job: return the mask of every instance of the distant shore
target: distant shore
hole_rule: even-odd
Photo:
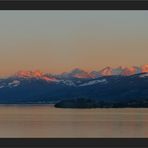
[[[24,103],[26,104],[0,104],[0,106],[49,106],[54,107],[55,104],[28,104]]]

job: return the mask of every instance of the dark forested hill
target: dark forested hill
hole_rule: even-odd
[[[148,98],[148,74],[146,73],[140,73],[142,74],[138,74],[129,76],[104,76],[97,78],[88,78],[84,79],[78,78],[58,78],[54,79],[51,81],[46,79],[34,78],[11,77],[4,79],[0,79],[0,103],[51,103],[55,103],[58,101],[68,99],[82,98],[93,99],[102,101],[106,101],[111,102],[109,101],[122,102],[127,102],[131,100],[138,100],[142,101],[142,100],[146,101]]]

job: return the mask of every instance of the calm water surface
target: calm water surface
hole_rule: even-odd
[[[50,105],[43,105],[39,106],[35,105],[31,106],[20,106],[13,105],[9,106],[0,106],[0,137],[148,137],[148,109],[57,109]]]

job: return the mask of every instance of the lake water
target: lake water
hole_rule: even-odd
[[[39,106],[35,105],[31,106],[13,105],[8,106],[0,106],[0,138],[3,137],[42,137],[46,138],[57,137],[98,137],[98,138],[103,137],[148,137],[148,109],[61,109],[55,108],[50,105],[43,105]]]

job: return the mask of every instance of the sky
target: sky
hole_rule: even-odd
[[[21,70],[40,70],[44,72],[59,73],[71,70],[75,68],[80,68],[89,71],[94,70],[98,70],[107,66],[116,67],[121,66],[130,66],[148,64],[148,11],[75,11],[50,11],[0,11],[0,75],[9,75]]]

